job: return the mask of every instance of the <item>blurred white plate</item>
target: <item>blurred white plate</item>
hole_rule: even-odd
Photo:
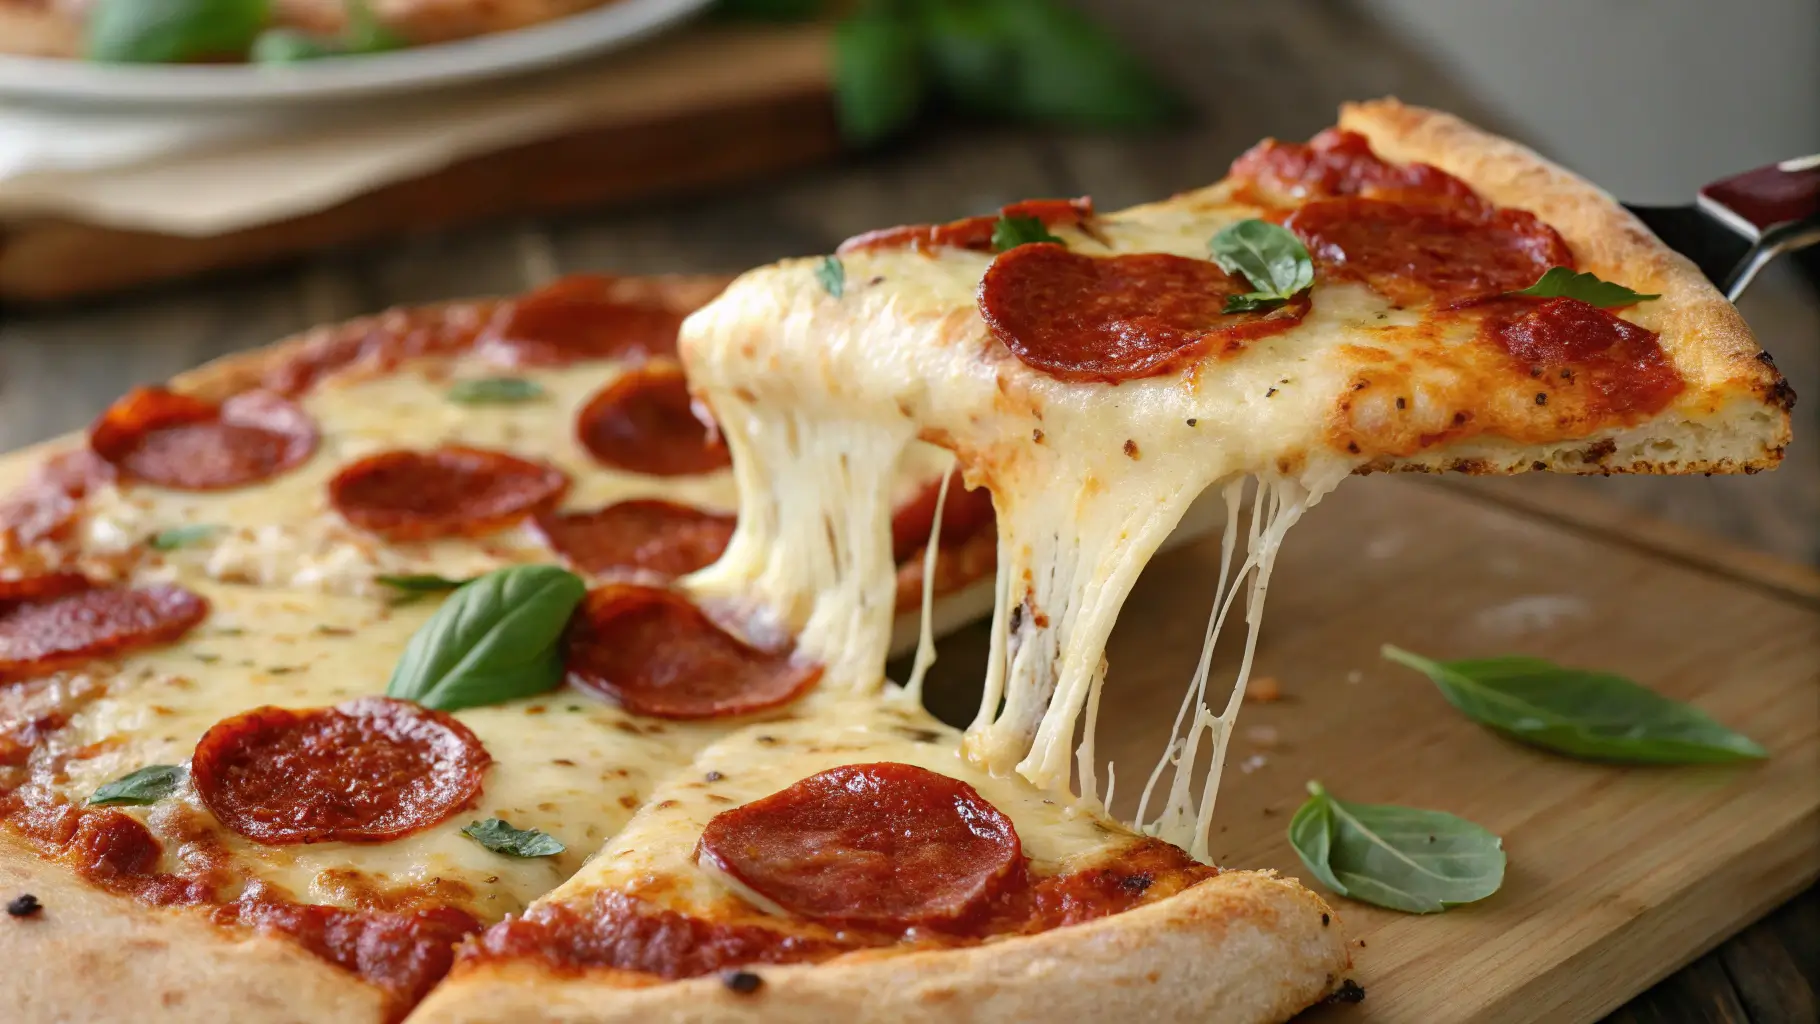
[[[278,102],[305,102],[404,92],[460,83],[552,66],[594,52],[619,47],[651,34],[707,6],[712,0],[618,0],[605,6],[536,26],[472,39],[377,54],[325,59],[288,65],[112,65],[74,60],[0,56],[0,98],[121,106],[225,107]]]

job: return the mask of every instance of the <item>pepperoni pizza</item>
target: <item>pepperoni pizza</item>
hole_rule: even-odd
[[[571,279],[518,299],[404,311],[321,331],[121,398],[85,435],[14,460],[19,485],[0,508],[0,889],[9,900],[0,953],[29,975],[12,993],[21,1019],[498,1021],[1099,1019],[1109,1014],[1278,1021],[1339,988],[1349,960],[1332,910],[1292,880],[1210,866],[1207,832],[1276,550],[1301,511],[1351,473],[1379,470],[1725,472],[1772,467],[1787,439],[1789,393],[1730,306],[1598,191],[1530,153],[1444,116],[1387,102],[1354,106],[1311,143],[1262,143],[1212,188],[1115,214],[1081,200],[1016,203],[996,216],[868,233],[827,256],[720,281]],[[1108,631],[1137,572],[1207,489],[1224,498],[1226,540],[1206,652],[1128,825],[1092,747]],[[920,705],[933,619],[963,615],[981,593],[995,609],[980,711],[965,731],[934,720]],[[1230,697],[1210,692],[1213,638],[1241,600],[1251,635]],[[917,661],[904,685],[884,678],[894,636],[921,618]]]

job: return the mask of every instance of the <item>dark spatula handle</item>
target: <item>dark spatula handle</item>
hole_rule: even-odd
[[[1759,269],[1777,255],[1820,242],[1820,154],[1783,161],[1726,178],[1701,188],[1698,198],[1699,209],[1752,243],[1749,250],[1720,284],[1728,297],[1735,300]]]

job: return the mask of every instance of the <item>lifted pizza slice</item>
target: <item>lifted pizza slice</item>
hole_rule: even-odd
[[[1039,1019],[1065,1004],[1069,1020],[1116,1013],[1243,1022],[1279,1021],[1335,989],[1349,964],[1337,921],[1318,896],[1273,874],[1212,869],[1162,841],[1136,834],[1091,809],[1065,805],[1016,777],[994,777],[962,757],[960,732],[931,718],[900,690],[880,700],[824,699],[798,716],[741,730],[707,748],[574,878],[532,908],[465,943],[452,975],[411,1018],[424,1023],[536,1019],[571,1022],[804,1020],[917,1021]]]

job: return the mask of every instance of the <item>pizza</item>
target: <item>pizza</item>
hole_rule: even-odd
[[[1277,551],[1300,514],[1351,474],[1380,471],[1741,473],[1774,467],[1787,440],[1791,394],[1737,315],[1698,274],[1596,189],[1521,148],[1441,114],[1382,101],[1343,108],[1338,126],[1306,143],[1262,142],[1211,187],[1115,214],[1081,200],[1030,200],[985,217],[866,233],[827,257],[785,261],[732,280],[572,277],[521,297],[403,310],[324,329],[124,395],[83,434],[12,457],[0,510],[0,955],[29,966],[12,997],[16,1019],[498,1021],[1099,1019],[1111,1013],[1269,1023],[1345,991],[1351,963],[1334,909],[1290,878],[1212,865],[1207,835]],[[1210,494],[1223,511],[1223,562],[1202,657],[1157,764],[1117,776],[1093,752],[1108,633],[1137,574]],[[928,714],[920,690],[939,628],[991,610],[979,714],[964,730]],[[1211,646],[1232,614],[1246,619],[1245,656],[1229,690],[1212,677]],[[918,655],[900,683],[885,664],[912,645]]]

